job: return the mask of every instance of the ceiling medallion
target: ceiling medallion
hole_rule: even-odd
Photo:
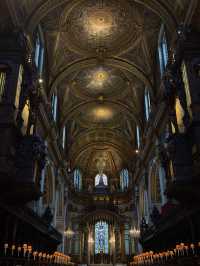
[[[107,73],[106,71],[102,69],[98,69],[98,70],[93,72],[91,77],[91,81],[88,85],[88,87],[101,87],[108,81],[109,77],[108,71]]]
[[[128,79],[126,73],[116,68],[103,65],[99,66],[89,67],[78,72],[73,78],[72,87],[73,85],[73,90],[72,90],[75,95],[79,95],[83,97],[90,97],[98,99],[101,95],[105,98],[113,97],[116,98],[120,97],[120,99],[125,96],[129,92]]]
[[[100,37],[105,37],[111,33],[111,31],[113,24],[113,18],[110,12],[103,11],[99,10],[98,10],[95,12],[88,15],[90,16],[85,16],[84,22],[83,23],[86,34],[91,35],[98,36],[96,37],[102,38]]]
[[[72,8],[66,16],[65,24],[66,32],[66,41],[68,48],[82,54],[103,56],[101,55],[116,55],[132,46],[133,41],[137,39],[137,31],[135,23],[133,22],[134,14],[133,15],[134,10],[128,0],[86,0],[80,2]]]
[[[104,120],[108,120],[112,118],[113,117],[113,113],[112,109],[104,106],[99,106],[95,108],[92,111],[92,117],[93,115],[96,119],[97,120],[99,121]]]

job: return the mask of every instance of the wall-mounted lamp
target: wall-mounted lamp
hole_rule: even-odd
[[[134,225],[134,227],[132,230],[131,228],[129,232],[131,236],[135,238],[139,238],[140,236],[140,229],[136,229]]]
[[[64,234],[67,238],[71,238],[74,234],[74,230],[73,232],[69,227],[64,233]]]

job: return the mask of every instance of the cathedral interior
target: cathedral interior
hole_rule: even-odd
[[[40,265],[97,266],[196,265],[200,263],[200,0],[0,0],[0,266],[33,266]]]

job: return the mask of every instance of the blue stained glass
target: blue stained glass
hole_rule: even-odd
[[[121,190],[123,191],[128,188],[129,180],[129,173],[127,169],[122,169],[122,171],[120,173],[120,180]]]
[[[108,254],[109,252],[109,241],[108,236],[109,238],[108,228],[108,224],[106,222],[100,221],[95,224],[95,254],[101,253]]]

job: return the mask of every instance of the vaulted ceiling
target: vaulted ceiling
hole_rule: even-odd
[[[137,124],[144,130],[144,112],[143,99],[144,89],[148,88],[152,98],[152,103],[156,103],[156,78],[155,71],[156,67],[158,38],[161,25],[164,23],[169,33],[176,28],[179,18],[179,13],[187,8],[189,1],[185,0],[175,2],[170,0],[60,0],[7,0],[8,5],[15,16],[15,22],[24,27],[27,33],[31,35],[40,22],[46,46],[46,71],[48,79],[47,85],[49,98],[56,89],[59,97],[60,127],[66,125],[68,144],[67,160],[70,160],[72,167],[79,167],[83,172],[85,177],[90,181],[98,171],[98,166],[101,162],[105,172],[113,181],[118,179],[120,169],[124,167],[134,168],[135,155],[135,128]]]

